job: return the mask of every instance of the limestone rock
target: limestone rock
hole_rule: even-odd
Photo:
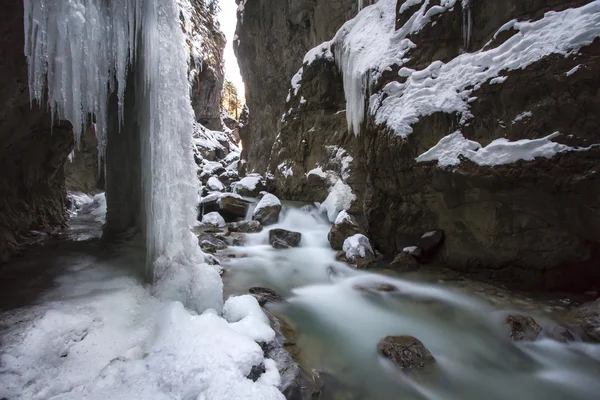
[[[301,233],[297,232],[288,231],[283,229],[271,229],[269,232],[269,243],[275,248],[279,249],[283,249],[292,247],[296,247],[300,244],[301,238]]]
[[[417,372],[435,363],[435,359],[421,341],[411,336],[387,336],[378,343],[377,348],[378,353],[384,357],[390,360],[405,373],[410,373]]]
[[[532,341],[536,340],[542,329],[535,321],[534,319],[528,316],[520,315],[510,315],[505,318],[505,324],[508,325],[510,338],[515,341]]]
[[[271,225],[276,223],[280,214],[282,207],[280,200],[275,196],[269,193],[265,193],[259,202],[254,210],[252,219],[259,222],[263,225]]]
[[[342,250],[344,242],[347,238],[356,234],[359,233],[359,228],[357,223],[354,218],[347,213],[347,211],[343,210],[338,215],[328,234],[328,239],[333,250]]]
[[[229,223],[228,222],[227,226],[230,232],[248,233],[252,233],[261,232],[262,228],[261,224],[257,221],[242,221]]]

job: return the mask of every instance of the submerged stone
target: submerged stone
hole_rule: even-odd
[[[435,363],[435,359],[423,343],[414,337],[410,336],[387,336],[378,343],[377,348],[378,353],[391,361],[405,373],[410,373],[421,370]]]
[[[275,291],[269,288],[261,287],[253,287],[249,289],[249,293],[253,295],[257,300],[262,307],[269,302],[285,302],[286,300],[282,297]]]
[[[255,233],[259,232],[263,229],[261,225],[258,221],[242,221],[229,223],[227,225],[229,232],[250,233]]]
[[[509,328],[509,334],[511,339],[515,341],[532,341],[536,340],[542,329],[532,317],[521,315],[508,315],[505,319],[505,323]]]

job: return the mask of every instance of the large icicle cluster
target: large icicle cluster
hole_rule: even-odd
[[[77,141],[90,116],[94,116],[98,130],[100,153],[104,152],[107,134],[108,98],[111,92],[117,90],[119,119],[135,118],[139,124],[141,135],[143,210],[145,214],[144,228],[146,237],[147,264],[151,266],[157,294],[166,298],[177,300],[198,311],[209,308],[220,309],[222,302],[222,283],[217,271],[203,263],[203,256],[190,229],[196,219],[195,209],[198,188],[192,151],[193,113],[189,97],[188,66],[190,55],[179,19],[180,9],[176,0],[24,0],[25,52],[28,59],[31,98],[40,102],[44,101],[46,88],[48,103],[54,117],[72,121]],[[126,80],[130,68],[135,76],[136,115],[122,115]],[[125,169],[129,160],[121,160]]]

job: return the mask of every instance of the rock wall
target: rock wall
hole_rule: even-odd
[[[290,79],[300,68],[305,54],[309,49],[332,37],[336,30],[347,20],[357,13],[357,0],[236,0],[239,5],[234,51],[239,61],[240,69],[246,88],[246,103],[249,109],[249,122],[239,131],[243,147],[243,159],[247,160],[248,172],[265,172],[268,168],[271,149],[280,128],[282,115],[287,111],[285,100],[288,93]]]
[[[191,11],[191,30],[187,33],[188,41],[191,51],[190,73],[192,106],[195,113],[197,122],[212,130],[222,130],[221,113],[221,97],[224,81],[224,60],[223,55],[226,42],[225,37],[219,27],[214,14],[204,0],[190,0],[193,7]],[[194,48],[199,49],[200,53],[194,58]]]
[[[73,147],[73,136],[69,123],[56,123],[53,128],[50,116],[44,108],[30,102],[27,80],[27,65],[23,52],[24,44],[23,21],[23,5],[21,1],[10,1],[2,4],[0,15],[0,116],[0,262],[6,261],[11,253],[27,242],[26,235],[29,230],[50,231],[54,227],[63,223],[66,198],[64,168],[64,164]]]
[[[469,91],[468,119],[460,112],[434,109],[408,122],[412,133],[400,136],[391,125],[405,117],[402,109],[392,112],[384,124],[374,118],[388,97],[405,84],[413,70],[428,72],[431,85],[435,85],[437,61],[455,63],[462,54],[498,48],[520,32],[518,26],[504,25],[512,20],[538,21],[549,11],[560,11],[589,4],[590,0],[481,1],[459,2],[441,12],[436,1],[409,2],[398,0],[392,10],[397,35],[403,34],[412,44],[390,41],[380,54],[404,54],[404,59],[373,75],[365,101],[365,120],[356,136],[348,131],[343,77],[338,67],[342,61],[337,50],[348,43],[342,34],[303,65],[300,80],[290,87],[290,82],[300,65],[288,69],[286,91],[276,86],[281,82],[271,82],[275,73],[265,75],[268,65],[260,65],[265,49],[283,58],[287,51],[276,44],[283,31],[273,28],[276,13],[259,1],[249,1],[244,7],[244,22],[238,24],[238,54],[247,87],[247,98],[261,107],[254,114],[249,100],[251,123],[245,134],[251,148],[243,147],[251,169],[266,168],[276,176],[279,197],[323,202],[339,181],[352,188],[352,201],[338,202],[362,223],[376,248],[390,258],[418,241],[422,234],[437,229],[445,231],[444,245],[431,261],[479,276],[530,288],[597,290],[600,286],[600,184],[597,178],[600,156],[597,111],[600,107],[599,38],[573,52],[549,54],[521,68],[506,68],[499,72],[500,79],[488,80],[474,87],[462,88]],[[492,166],[481,165],[463,157],[457,165],[444,168],[433,162],[416,162],[416,158],[458,129],[464,137],[486,146],[499,137],[512,141],[543,138],[556,131],[563,133],[554,141],[574,148],[551,157]],[[416,21],[425,21],[418,30],[403,32]],[[299,59],[294,57],[284,57],[282,65]],[[372,37],[374,44],[387,38]],[[311,36],[303,31],[305,42]],[[375,7],[390,3],[382,0]]]

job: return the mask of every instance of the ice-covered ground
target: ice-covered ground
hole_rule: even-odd
[[[284,399],[277,388],[280,378],[274,362],[264,358],[263,351],[255,340],[269,340],[274,334],[256,300],[249,295],[230,298],[224,305],[222,318],[212,309],[200,315],[185,309],[180,302],[160,300],[152,295],[152,288],[139,280],[139,266],[143,266],[143,247],[127,244],[118,249],[113,256],[87,254],[83,257],[73,257],[60,253],[65,272],[55,278],[54,288],[45,293],[31,306],[5,312],[0,317],[0,398],[29,400],[40,399],[154,399],[254,399],[259,400]],[[253,366],[264,365],[266,372],[255,382],[246,378]],[[100,202],[89,203],[88,213],[98,213]],[[89,217],[83,211],[74,219]]]

